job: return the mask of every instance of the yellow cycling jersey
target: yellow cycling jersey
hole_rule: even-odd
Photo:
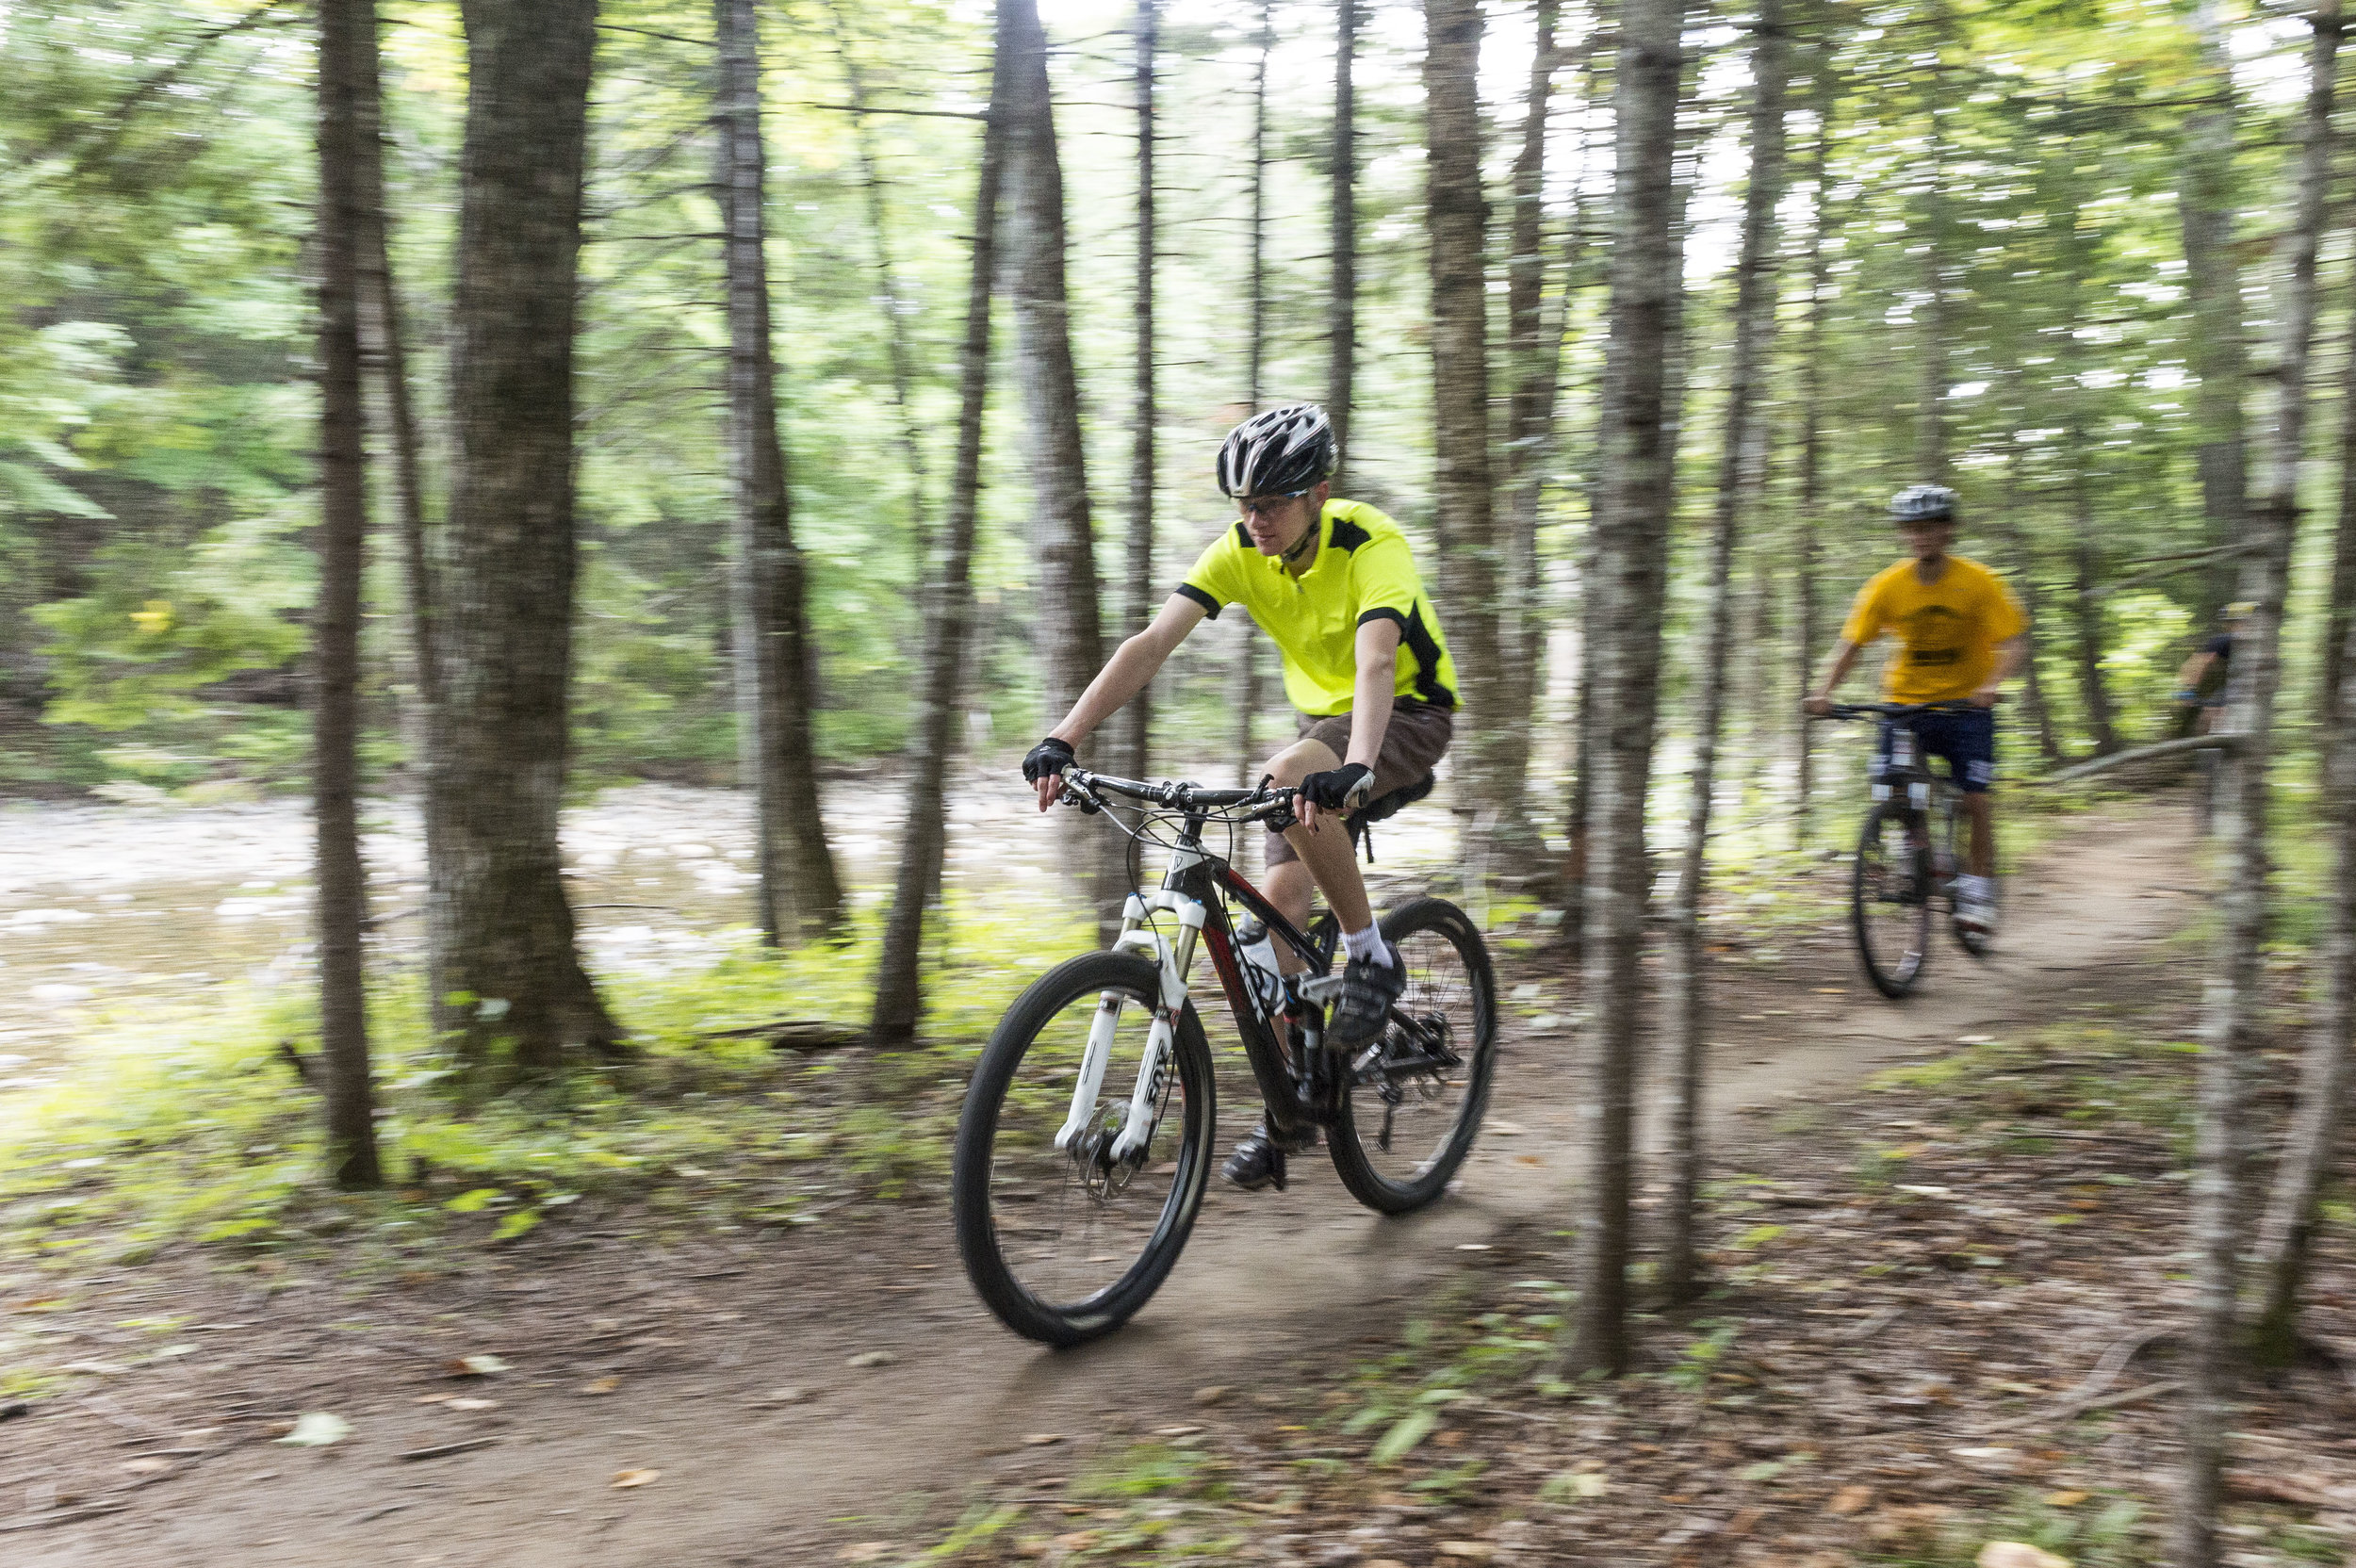
[[[1994,670],[1996,645],[2021,633],[2027,624],[2009,588],[1988,569],[1967,559],[1950,556],[1937,583],[1922,583],[1913,560],[1902,561],[1870,579],[1857,595],[1841,636],[1860,647],[1894,629],[1903,646],[1885,673],[1887,701],[1918,704],[1968,699]]]
[[[1329,498],[1321,511],[1319,549],[1308,570],[1295,579],[1278,558],[1258,552],[1240,520],[1208,547],[1177,590],[1216,616],[1229,604],[1241,603],[1282,651],[1286,694],[1301,712],[1318,717],[1349,712],[1353,705],[1356,629],[1370,619],[1391,619],[1401,629],[1394,694],[1452,710],[1456,706],[1457,677],[1436,614],[1424,593],[1405,534],[1393,519],[1366,503]]]

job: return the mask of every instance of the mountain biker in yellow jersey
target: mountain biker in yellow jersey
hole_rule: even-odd
[[[1890,503],[1891,519],[1903,533],[1912,556],[1875,575],[1860,589],[1821,685],[1803,704],[1814,715],[1829,713],[1832,694],[1852,669],[1865,645],[1892,630],[1902,643],[1885,676],[1886,701],[1906,704],[1968,702],[1980,711],[1923,714],[1911,722],[1924,756],[1943,757],[1966,804],[1972,826],[1968,871],[1955,879],[1956,921],[1963,926],[1989,935],[1995,927],[1995,853],[1991,786],[1995,760],[1993,706],[2024,655],[2026,620],[2016,599],[2004,581],[1979,564],[1948,553],[1955,532],[1956,493],[1940,485],[1916,485],[1899,493]],[[1876,758],[1888,757],[1891,727],[1883,725]]]
[[[1043,811],[1056,799],[1077,745],[1139,691],[1201,621],[1240,602],[1283,653],[1286,695],[1301,711],[1300,739],[1265,765],[1276,784],[1300,788],[1299,822],[1269,840],[1265,893],[1299,927],[1308,924],[1313,888],[1323,892],[1340,924],[1348,959],[1326,1037],[1330,1047],[1353,1048],[1379,1035],[1406,981],[1397,955],[1381,938],[1344,821],[1368,801],[1422,781],[1449,743],[1456,700],[1455,668],[1401,530],[1374,507],[1329,496],[1338,453],[1326,411],[1305,402],[1261,413],[1230,432],[1218,457],[1218,482],[1242,514],[1214,540],[1148,627],[1126,640],[1061,721],[1023,760]],[[1284,1182],[1284,1156],[1306,1145],[1282,1144],[1264,1122],[1229,1157],[1222,1173],[1247,1191]]]

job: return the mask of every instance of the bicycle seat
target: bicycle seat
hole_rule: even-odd
[[[1384,820],[1409,806],[1427,798],[1436,787],[1436,775],[1427,774],[1419,779],[1385,794],[1372,798],[1351,820],[1353,825],[1368,824]]]
[[[1366,854],[1368,860],[1372,860],[1368,830],[1373,823],[1384,820],[1409,806],[1427,798],[1436,787],[1436,776],[1428,773],[1415,781],[1370,800],[1365,808],[1349,819],[1349,830],[1352,840]]]

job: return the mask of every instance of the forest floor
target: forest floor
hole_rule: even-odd
[[[1550,1376],[1581,1120],[1567,1021],[1558,1013],[1512,1020],[1487,1135],[1450,1200],[1402,1221],[1365,1214],[1320,1170],[1280,1196],[1215,1192],[1170,1284],[1128,1330],[1079,1352],[1049,1353],[1004,1333],[965,1287],[937,1193],[758,1233],[643,1227],[607,1204],[450,1269],[404,1271],[190,1248],[144,1265],[8,1279],[0,1300],[63,1384],[0,1418],[0,1555],[12,1563],[784,1563],[935,1559],[1341,1562],[1941,1562],[1991,1528],[2061,1544],[2082,1562],[2135,1562],[2172,1451],[2163,1339],[2182,1307],[2183,1080],[2201,964],[2183,934],[2202,909],[2202,872],[2174,800],[2081,817],[2014,880],[2002,949],[1984,965],[1943,944],[1918,997],[1892,1006],[1865,988],[1838,924],[1721,943],[1712,1107],[1714,1293],[1693,1311],[1639,1319],[1639,1377],[1610,1387]],[[2250,1561],[2338,1560],[2356,1486],[2346,1389],[2317,1369],[2258,1392],[2243,1425],[2237,1549]],[[2324,1259],[2317,1327],[2352,1333],[2348,1260]],[[1501,983],[1526,1001],[1560,985],[1559,963],[1535,951],[1510,956]]]

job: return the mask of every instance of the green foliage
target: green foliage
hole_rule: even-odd
[[[1084,936],[1034,910],[982,913],[953,900],[923,1047],[904,1053],[804,1059],[755,1038],[713,1038],[714,1033],[782,1017],[864,1020],[876,933],[864,924],[851,947],[774,955],[747,942],[704,970],[610,985],[614,1006],[635,1026],[639,1055],[624,1065],[571,1071],[487,1100],[469,1096],[428,1037],[414,976],[391,976],[371,1001],[370,1028],[384,1115],[380,1133],[394,1189],[382,1195],[342,1196],[326,1189],[317,1102],[290,1072],[283,1053],[316,1039],[314,1004],[304,993],[250,991],[203,1009],[102,1013],[74,1052],[74,1070],[50,1088],[21,1094],[0,1136],[0,1236],[38,1258],[150,1255],[164,1246],[227,1244],[245,1250],[298,1249],[329,1233],[357,1241],[363,1258],[418,1255],[519,1239],[585,1200],[646,1204],[667,1224],[715,1227],[804,1223],[844,1201],[894,1196],[941,1180],[968,1064],[991,1021],[1030,976],[1008,961]]]

